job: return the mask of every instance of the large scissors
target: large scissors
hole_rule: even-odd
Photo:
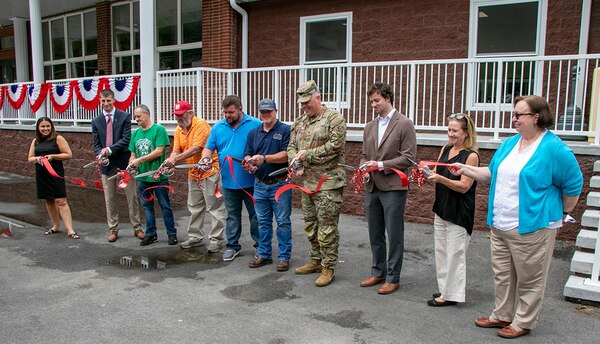
[[[291,171],[292,172],[294,173],[303,167],[301,161],[294,157],[291,162],[287,167],[276,170],[268,174],[268,178],[277,177],[287,173]]]
[[[429,168],[430,167],[424,166],[422,167],[417,163],[411,159],[407,156],[404,157],[410,162],[418,169],[427,177],[430,177],[432,174]]]

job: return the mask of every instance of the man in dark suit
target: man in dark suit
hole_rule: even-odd
[[[397,111],[393,106],[394,95],[390,86],[382,83],[375,83],[370,87],[368,94],[371,105],[378,116],[366,125],[363,139],[361,164],[368,168],[377,167],[378,171],[371,172],[369,180],[365,186],[367,192],[365,200],[365,208],[367,215],[370,241],[373,258],[371,270],[371,277],[365,279],[359,284],[363,287],[369,287],[385,282],[378,290],[379,295],[391,294],[399,288],[399,278],[402,266],[404,237],[404,209],[407,195],[408,187],[402,185],[401,179],[391,168],[399,169],[406,173],[407,168],[412,165],[409,159],[415,160],[416,150],[416,135],[413,123],[404,115]],[[389,253],[386,249],[386,232],[389,239]]]
[[[108,178],[116,173],[118,168],[122,170],[126,169],[131,153],[128,149],[131,135],[131,117],[129,113],[114,108],[114,94],[109,88],[100,92],[101,114],[92,120],[92,130],[95,154],[109,160],[109,165],[100,167],[102,175],[102,182],[106,204],[107,220],[109,229],[108,242],[115,242],[118,238],[119,222],[116,197],[118,179],[108,180]],[[139,204],[136,192],[136,182],[133,178],[125,188],[130,220],[133,226],[134,236],[142,240],[145,236],[141,226]]]

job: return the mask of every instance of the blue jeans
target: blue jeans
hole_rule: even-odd
[[[291,257],[292,243],[292,231],[290,218],[292,206],[292,194],[291,190],[286,191],[278,197],[279,204],[277,204],[274,197],[277,190],[282,186],[288,184],[285,180],[269,185],[256,180],[254,188],[254,197],[256,201],[256,213],[258,222],[260,238],[259,245],[258,256],[267,259],[272,259],[273,218],[274,214],[277,225],[276,234],[278,245],[278,259],[284,261],[289,261]]]
[[[250,234],[255,243],[254,248],[258,247],[259,238],[258,225],[254,205],[250,196],[245,193],[242,189],[229,189],[223,188],[221,191],[224,198],[225,207],[227,212],[226,229],[227,242],[226,247],[237,251],[241,250],[241,245],[239,244],[242,228],[241,216],[243,203],[245,204],[249,216],[250,226]],[[253,188],[246,188],[245,191],[252,196]]]
[[[156,186],[169,186],[168,180],[166,180],[155,182],[146,182],[137,180],[138,190],[138,195],[143,208],[145,212],[146,222],[146,228],[145,232],[146,236],[156,236],[156,223],[154,205],[154,200],[147,201],[143,198],[148,198],[152,193],[157,200],[161,209],[164,222],[168,236],[172,236],[177,234],[175,226],[173,213],[169,198],[169,190],[166,188],[157,188],[144,192],[145,189]]]

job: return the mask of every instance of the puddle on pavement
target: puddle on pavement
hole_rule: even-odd
[[[188,249],[184,250],[183,249],[176,251],[167,251],[142,255],[125,255],[112,258],[106,261],[106,264],[111,265],[118,266],[129,269],[163,270],[176,265],[190,263],[194,263],[212,265],[222,262],[221,256],[217,254],[210,254],[203,250]]]

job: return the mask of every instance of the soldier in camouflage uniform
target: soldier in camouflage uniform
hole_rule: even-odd
[[[321,177],[328,176],[320,191],[311,195],[303,193],[301,201],[305,224],[305,232],[311,245],[310,254],[311,261],[295,270],[295,274],[307,274],[321,272],[315,283],[319,288],[328,285],[334,280],[334,271],[338,258],[339,236],[338,225],[343,189],[346,184],[345,171],[337,165],[344,162],[346,135],[346,129],[345,120],[339,112],[328,108],[321,104],[321,97],[316,83],[311,80],[300,86],[297,90],[298,100],[304,113],[292,126],[290,140],[288,147],[288,158],[290,162],[294,157],[302,163],[303,171],[300,175],[303,186],[308,189],[315,190]]]

